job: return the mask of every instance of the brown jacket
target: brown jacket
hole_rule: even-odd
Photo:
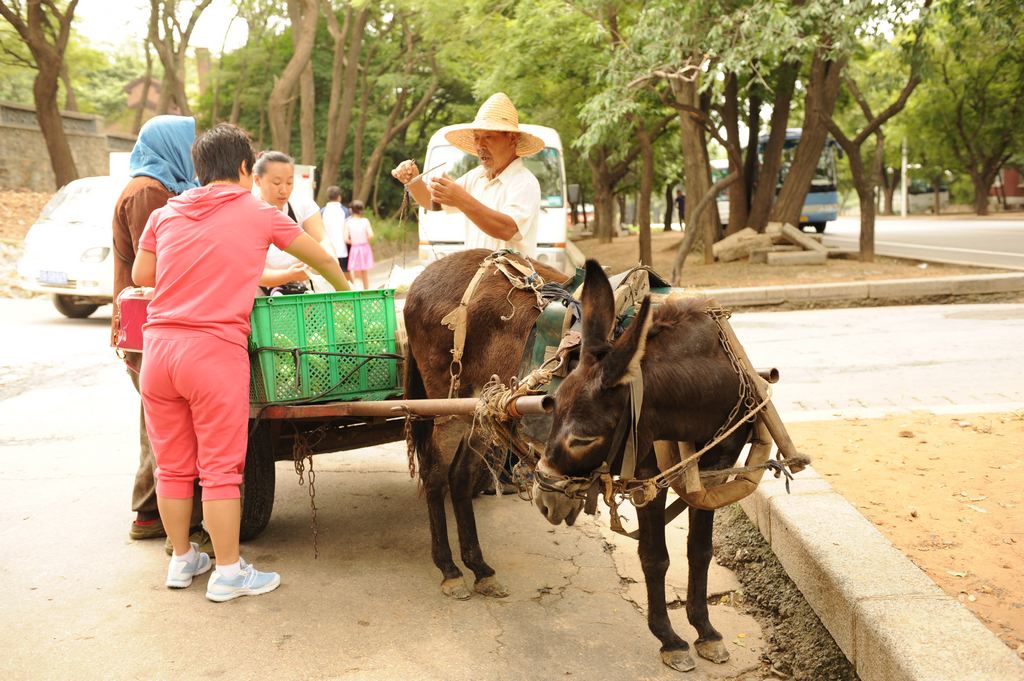
[[[155,210],[165,205],[174,194],[166,189],[160,181],[146,176],[140,176],[132,179],[122,192],[116,204],[112,223],[114,258],[114,298],[125,288],[134,286],[131,273],[141,236],[150,214]],[[115,345],[117,329],[117,313],[112,316],[112,330],[111,345]]]

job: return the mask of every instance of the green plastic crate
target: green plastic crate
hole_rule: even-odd
[[[249,338],[251,374],[250,401],[259,404],[299,401],[317,402],[385,399],[400,394],[397,360],[389,358],[373,359],[361,365],[365,358],[310,354],[295,354],[291,349],[316,352],[351,353],[355,355],[370,355],[396,352],[395,337],[396,321],[393,289],[288,295],[256,298],[251,317],[251,333]],[[288,348],[288,351],[272,351],[261,348]]]

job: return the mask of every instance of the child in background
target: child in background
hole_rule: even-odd
[[[344,234],[345,222],[349,215],[348,211],[342,204],[342,195],[339,186],[329,186],[326,193],[327,202],[321,212],[324,227],[327,237],[331,242],[342,270],[346,274],[346,278],[351,282],[352,278],[348,268],[348,250]]]
[[[355,200],[350,203],[351,215],[345,223],[346,242],[349,244],[348,269],[353,278],[358,275],[361,279],[363,290],[369,290],[369,280],[368,271],[374,267],[374,258],[372,249],[369,242],[373,239],[374,235],[370,222],[363,214],[365,209],[363,202]]]
[[[188,540],[195,478],[201,481],[205,521],[215,549],[216,567],[207,585],[206,598],[218,602],[272,591],[281,583],[278,573],[258,571],[239,556],[240,488],[247,444],[249,372],[247,341],[256,284],[263,272],[268,248],[272,243],[313,267],[339,290],[348,287],[336,260],[284,213],[256,198],[251,192],[254,155],[248,135],[236,126],[220,124],[197,138],[191,154],[201,187],[186,191],[152,213],[141,237],[131,276],[137,285],[155,287],[143,333],[146,356],[140,379],[147,428],[156,461],[157,497],[161,520],[173,547],[165,585],[181,589],[212,567],[209,556]]]

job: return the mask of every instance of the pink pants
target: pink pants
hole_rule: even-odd
[[[141,374],[141,393],[146,416],[146,424],[156,463],[157,495],[167,498],[184,499],[193,497],[194,480],[198,477],[203,490],[202,500],[239,499],[246,452],[249,402],[249,360],[245,348],[212,335],[193,331],[160,329],[158,338],[146,333],[144,338],[146,358]]]

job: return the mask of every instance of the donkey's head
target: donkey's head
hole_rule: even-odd
[[[640,373],[651,316],[649,297],[643,301],[630,327],[614,342],[610,341],[615,321],[614,298],[608,279],[599,265],[588,259],[582,299],[582,344],[579,364],[563,381],[555,395],[552,426],[543,457],[538,465],[538,480],[533,489],[535,502],[549,522],[573,524],[583,506],[581,494],[590,484],[583,479],[590,478],[601,465],[619,455],[623,442],[615,434],[621,418],[628,408],[630,383]]]

